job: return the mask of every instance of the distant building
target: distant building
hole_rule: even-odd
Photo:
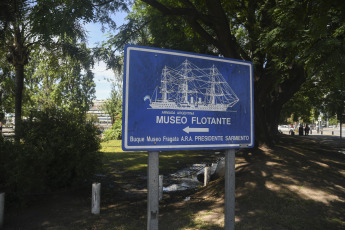
[[[112,125],[111,118],[109,114],[105,111],[102,108],[106,100],[94,100],[93,103],[94,104],[89,110],[87,113],[90,114],[96,114],[98,118],[99,122],[95,123],[100,129],[105,130],[111,127]]]

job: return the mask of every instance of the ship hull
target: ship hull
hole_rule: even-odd
[[[178,105],[174,102],[153,102],[149,104],[152,109],[159,109],[178,110],[186,110],[205,111],[225,111],[227,110],[229,106],[223,104],[209,105],[188,105],[184,104],[182,105]]]

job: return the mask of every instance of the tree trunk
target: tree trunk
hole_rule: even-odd
[[[276,103],[261,100],[256,98],[255,100],[254,107],[255,128],[255,132],[256,146],[264,143],[269,145],[274,143],[278,130],[277,128],[278,126],[280,116],[281,106],[274,104]]]
[[[18,141],[19,141],[19,137],[18,135],[21,129],[21,124],[22,104],[23,87],[24,81],[24,65],[18,64],[15,67],[15,140]]]

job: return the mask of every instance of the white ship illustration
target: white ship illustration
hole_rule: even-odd
[[[163,109],[186,110],[215,111],[225,111],[236,104],[240,100],[231,88],[222,75],[214,65],[210,68],[199,68],[186,59],[182,64],[175,69],[167,66],[162,69],[161,78],[161,84],[154,91],[152,96],[145,96],[143,100],[149,100],[151,109]]]

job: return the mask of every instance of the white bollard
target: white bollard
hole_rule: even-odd
[[[159,175],[159,200],[162,200],[163,194],[163,175]]]
[[[208,182],[209,184],[210,178],[210,166],[209,168],[208,166],[204,168],[204,186],[207,186]]]
[[[4,220],[4,213],[5,197],[5,193],[0,193],[0,229],[2,229]]]
[[[92,214],[96,214],[96,215],[100,214],[100,208],[101,190],[101,184],[99,183],[93,183],[92,186],[92,197],[91,212]]]

